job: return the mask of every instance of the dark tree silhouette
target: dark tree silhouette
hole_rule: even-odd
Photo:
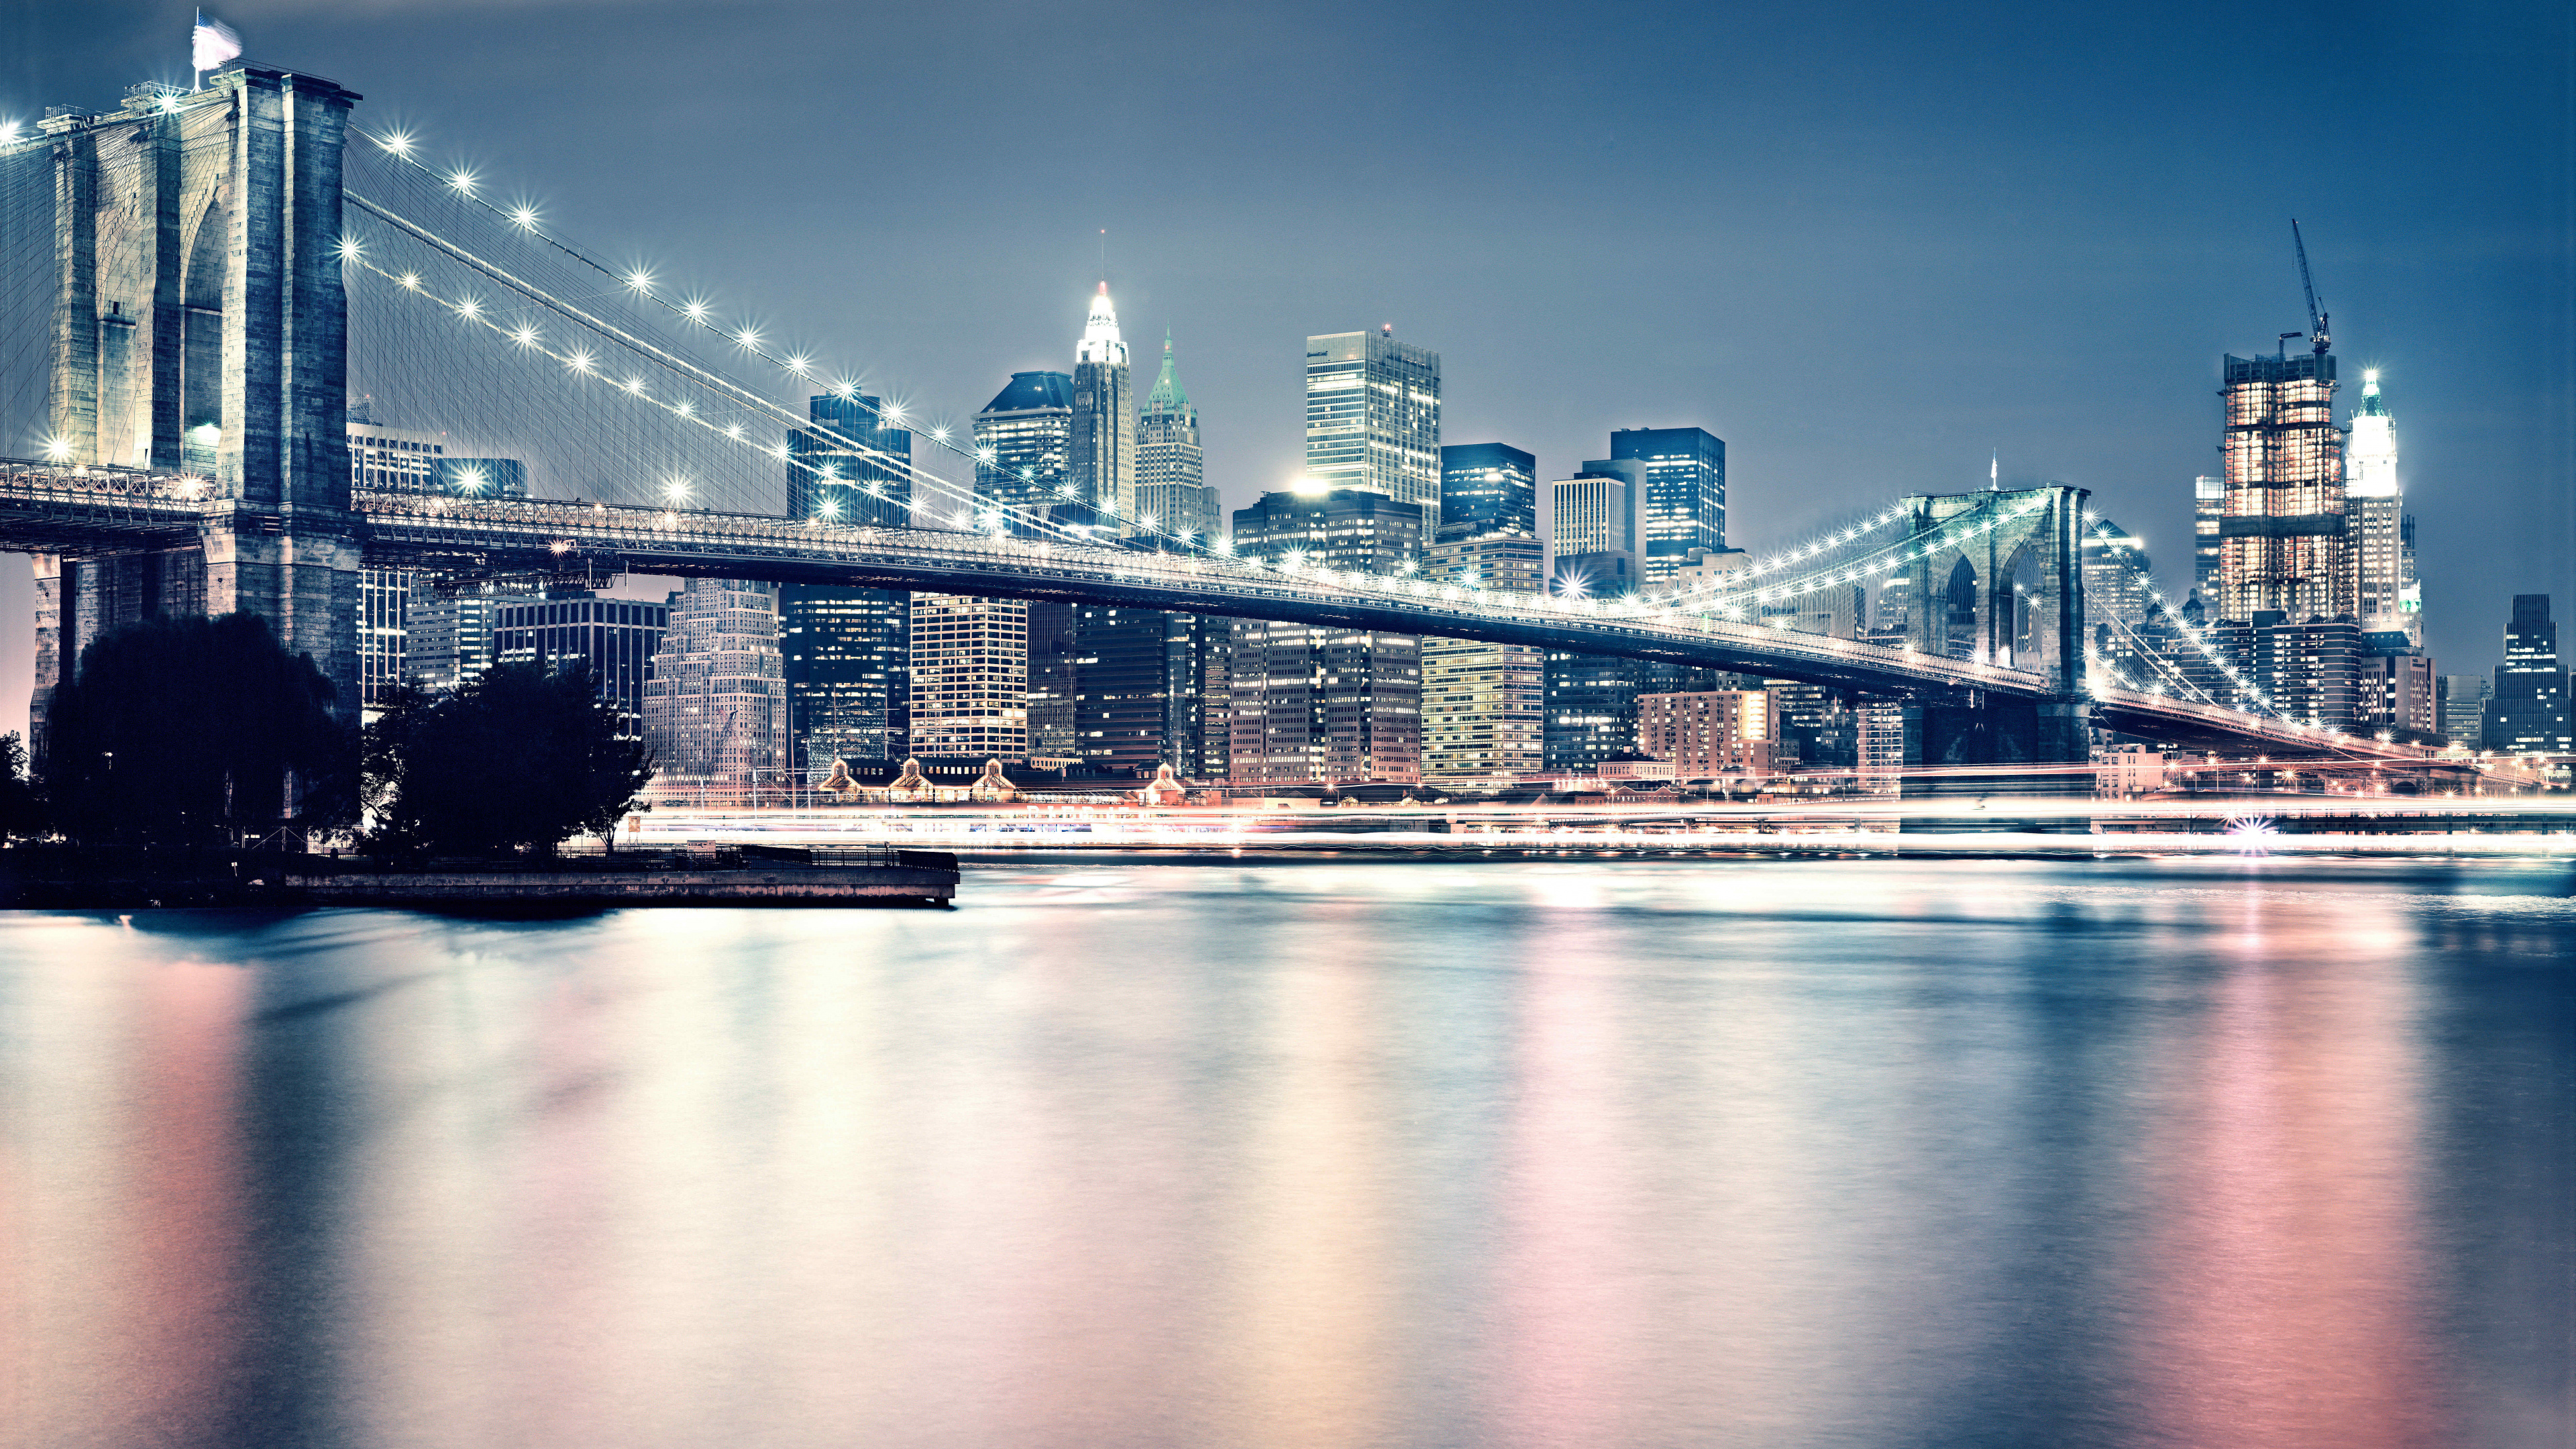
[[[347,822],[353,812],[357,733],[329,713],[335,689],[308,657],[289,652],[255,614],[235,613],[219,617],[149,618],[104,634],[82,651],[75,681],[56,690],[51,707],[45,785],[57,825],[76,839],[215,844],[236,831],[256,836],[289,824],[313,829]]]
[[[533,662],[494,665],[470,684],[437,696],[406,688],[389,697],[364,746],[364,797],[375,823],[369,843],[383,853],[477,853],[514,849],[548,853],[571,835],[609,834],[654,773],[641,742],[620,737],[622,716],[602,698],[586,665],[552,673]]]
[[[28,774],[28,757],[22,737],[17,731],[0,734],[0,840],[34,834],[41,828],[42,817],[36,792]]]

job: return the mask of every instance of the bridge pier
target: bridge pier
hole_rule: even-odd
[[[2015,799],[2091,796],[2095,785],[2091,766],[2090,705],[2079,699],[2067,700],[1981,700],[1907,705],[1903,711],[1906,772],[1902,789],[1903,799],[1957,801],[1968,807],[1960,815],[1908,816],[1901,827],[1908,831],[1998,830],[2085,833],[2091,829],[2086,819],[2013,814]]]
[[[2048,676],[2057,696],[2040,700],[1998,700],[1973,689],[1953,701],[1924,701],[1905,708],[1905,799],[1959,799],[1975,806],[1962,816],[1908,818],[1905,829],[2090,830],[2084,821],[1990,814],[1988,804],[2042,796],[2090,796],[2090,708],[2081,692],[2085,661],[2081,545],[2086,490],[2054,484],[2038,489],[1920,496],[1907,500],[1916,537],[1950,527],[1945,545],[1914,559],[1908,581],[1908,640],[1923,653],[2007,666]]]
[[[31,746],[41,760],[52,690],[72,677],[82,648],[100,633],[147,616],[245,611],[262,616],[286,647],[310,657],[337,689],[336,711],[354,720],[358,706],[356,520],[350,509],[346,420],[347,318],[342,272],[342,149],[354,94],[324,79],[238,64],[217,72],[200,93],[137,96],[115,113],[45,119],[55,176],[55,297],[47,419],[49,460],[69,465],[188,469],[207,478],[211,508],[191,549],[37,558],[38,638]]]

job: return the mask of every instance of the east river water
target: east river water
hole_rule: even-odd
[[[38,1447],[947,1446],[2537,1446],[2569,1443],[2576,1204],[2576,907],[2565,857],[2551,861],[1797,861],[1016,865],[970,870],[957,911],[666,911],[515,924],[372,912],[0,915],[0,1442]]]

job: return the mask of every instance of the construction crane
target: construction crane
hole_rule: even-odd
[[[2329,349],[2329,334],[2328,315],[2320,307],[2310,275],[2310,271],[2297,221],[2292,218],[2294,243],[2311,323],[2310,335],[2314,353],[2322,357]]]

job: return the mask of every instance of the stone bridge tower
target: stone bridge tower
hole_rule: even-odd
[[[207,479],[214,502],[194,546],[160,552],[38,558],[35,746],[42,751],[48,695],[76,666],[80,649],[101,632],[149,615],[259,613],[291,650],[309,655],[338,689],[338,710],[353,718],[357,708],[356,618],[358,553],[350,510],[346,423],[347,317],[341,258],[343,142],[354,94],[325,79],[236,63],[193,94],[138,90],[119,112],[53,115],[41,123],[52,152],[56,243],[47,450],[60,463],[192,473]]]
[[[1931,655],[1997,664],[2049,677],[2057,698],[2036,704],[1999,702],[1972,690],[1959,700],[1908,706],[1906,760],[1911,766],[2050,764],[2084,764],[2090,757],[2089,709],[2081,693],[2086,670],[2081,540],[2087,490],[2054,484],[2039,489],[1914,496],[1907,500],[1911,537],[1921,537],[1955,522],[1984,515],[2001,521],[1991,530],[1956,537],[1908,568],[1907,643]],[[2076,787],[2072,778],[2032,777],[2028,787],[2056,793]],[[1999,792],[1992,776],[1962,777],[1960,784],[1981,793]],[[1934,777],[1908,777],[1925,780],[1925,793],[1955,793],[1955,787]]]

